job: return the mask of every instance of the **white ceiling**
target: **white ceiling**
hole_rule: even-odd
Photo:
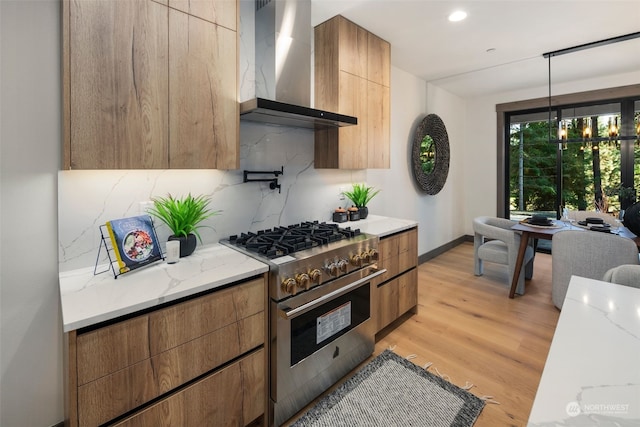
[[[336,15],[340,14],[390,42],[392,47],[392,65],[465,98],[501,92],[548,85],[548,60],[541,56],[545,53],[640,31],[640,0],[505,0],[499,1],[479,0],[312,0],[312,26],[316,25]],[[552,83],[556,83],[622,73],[637,73],[640,84],[640,38],[554,57],[551,61]],[[454,23],[448,21],[447,16],[456,9],[463,9],[469,14],[465,21]]]

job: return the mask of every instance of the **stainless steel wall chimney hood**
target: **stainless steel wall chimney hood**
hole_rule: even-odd
[[[308,128],[313,129],[320,129],[330,127],[339,127],[344,126],[357,125],[357,117],[344,115],[292,104],[270,100],[262,98],[255,98],[240,104],[240,119],[284,126]]]
[[[240,103],[240,119],[284,126],[318,129],[343,126],[358,125],[356,117],[310,108],[311,72],[311,0],[256,0],[255,19],[255,72],[256,98]]]

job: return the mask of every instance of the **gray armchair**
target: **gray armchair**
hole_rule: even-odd
[[[621,265],[608,270],[604,275],[602,280],[608,282],[633,287],[640,288],[640,265]]]
[[[473,219],[474,239],[474,273],[477,277],[483,274],[483,262],[485,261],[502,264],[508,266],[509,285],[513,276],[520,243],[520,234],[510,229],[516,222],[508,219],[495,217],[482,216]],[[534,249],[530,244],[526,251],[522,269],[515,292],[524,295],[525,285],[524,280],[532,277],[533,271]]]
[[[565,298],[571,276],[575,275],[593,279],[601,280],[609,269],[625,264],[639,264],[638,248],[633,240],[612,234],[590,231],[566,230],[555,234],[552,241],[552,301],[557,308],[561,309]]]

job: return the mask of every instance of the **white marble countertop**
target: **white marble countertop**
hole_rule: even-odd
[[[59,278],[63,324],[63,331],[67,332],[132,313],[161,304],[257,275],[268,271],[268,265],[225,246],[216,244],[197,248],[193,254],[180,260],[174,264],[159,261],[149,266],[121,275],[115,280],[111,270],[94,276],[94,267],[59,273]]]
[[[168,264],[164,261],[121,275],[115,280],[110,270],[94,276],[92,267],[59,273],[59,278],[63,324],[63,331],[67,332],[116,318],[200,292],[212,289],[268,271],[268,265],[225,246],[216,244],[197,248],[192,256],[181,258],[177,264]],[[341,223],[337,224],[342,228],[349,227],[382,237],[417,226],[416,221],[370,215],[364,220]]]
[[[528,422],[528,426],[592,426],[599,425],[640,426],[640,289],[573,276],[571,280]]]
[[[342,222],[337,224],[342,228],[350,227],[353,229],[360,229],[363,233],[373,234],[382,237],[412,228],[418,225],[417,221],[374,215],[369,214],[365,220],[363,220]]]

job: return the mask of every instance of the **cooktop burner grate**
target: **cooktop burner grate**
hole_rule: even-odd
[[[315,221],[309,221],[289,226],[258,231],[257,233],[249,232],[230,236],[229,241],[234,244],[245,248],[250,251],[260,254],[270,259],[279,257],[303,250],[360,235],[360,229],[341,228],[336,224],[331,224]]]

